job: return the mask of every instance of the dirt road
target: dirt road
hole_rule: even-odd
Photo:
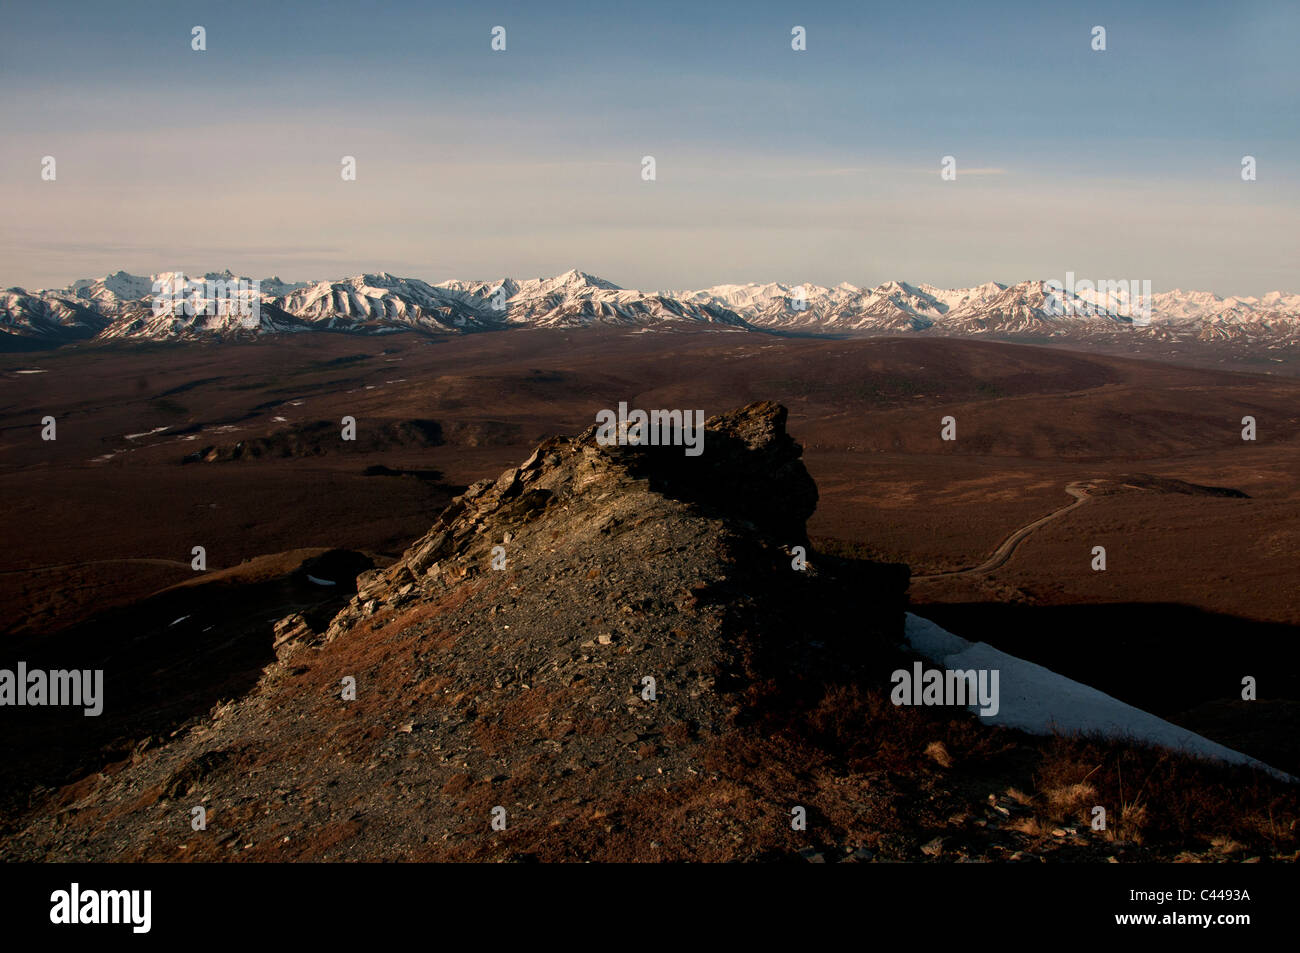
[[[1037,529],[1087,502],[1090,484],[1083,481],[1075,481],[1065,486],[1065,492],[1074,498],[1073,502],[1062,507],[1019,528],[1006,537],[986,560],[976,566],[963,569],[929,574],[920,574],[912,576],[912,582],[924,580],[987,573],[999,568],[1007,562],[1021,542]]]

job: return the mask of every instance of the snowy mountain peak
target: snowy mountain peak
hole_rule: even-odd
[[[1142,316],[1125,313],[1131,295],[1091,289],[1054,290],[1042,281],[994,282],[954,290],[890,279],[868,290],[844,281],[829,288],[811,283],[757,282],[718,285],[696,290],[645,292],[625,288],[576,268],[551,277],[481,281],[449,280],[435,284],[382,271],[317,282],[286,282],[277,276],[259,281],[259,315],[235,321],[229,315],[153,313],[154,283],[171,289],[194,277],[176,271],[141,277],[122,271],[74,282],[65,289],[30,292],[11,287],[0,298],[0,330],[8,335],[56,342],[87,337],[165,339],[328,330],[386,334],[403,330],[449,333],[517,327],[582,327],[594,325],[687,327],[703,325],[802,332],[1081,335],[1145,332],[1172,338],[1262,340],[1271,346],[1300,343],[1300,295],[1274,291],[1259,297],[1221,297],[1210,292],[1177,289],[1148,296]],[[208,282],[234,283],[248,281],[227,270],[203,275]]]
[[[874,293],[885,294],[893,294],[898,293],[910,295],[914,295],[919,293],[918,289],[911,286],[906,283],[895,280],[890,280],[873,289]]]
[[[607,290],[621,290],[618,285],[574,268],[550,279],[546,283],[554,286],[568,288],[591,288]]]

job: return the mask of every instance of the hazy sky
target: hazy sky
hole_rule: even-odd
[[[1150,279],[1156,291],[1179,287],[1245,295],[1300,288],[1300,2],[930,3],[609,2],[561,3],[28,2],[4,0],[0,71],[0,286],[51,287],[113,271],[220,270],[299,281],[381,270],[424,279],[549,276],[575,266],[629,287],[668,289],[747,281],[875,284],[892,278],[950,286],[1031,278]],[[1258,181],[1241,181],[1242,156],[1257,158]],[[807,28],[807,52],[791,51],[793,25]],[[490,50],[492,26],[506,27],[506,52]],[[342,156],[356,156],[357,181],[341,180]],[[940,179],[942,156],[956,157],[957,180]],[[205,26],[207,51],[191,50],[192,26]],[[1091,50],[1093,25],[1106,27],[1106,52]],[[657,181],[641,180],[643,155],[655,156]],[[41,160],[55,156],[57,181],[41,181]]]

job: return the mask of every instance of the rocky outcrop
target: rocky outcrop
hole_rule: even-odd
[[[773,552],[808,543],[804,524],[815,508],[818,490],[801,462],[802,448],[786,433],[786,408],[764,401],[706,421],[705,452],[692,459],[678,447],[599,446],[595,426],[577,437],[555,437],[541,444],[521,465],[495,479],[476,483],[447,507],[430,529],[395,565],[358,577],[356,598],[332,623],[326,637],[331,640],[383,606],[396,607],[427,597],[498,567],[520,573],[520,563],[566,555],[574,557],[573,568],[626,558],[621,539],[629,522],[636,526],[654,520],[663,538],[691,534],[685,524],[693,520],[710,521],[715,534],[751,534]],[[672,588],[690,560],[656,560],[627,567],[650,583]],[[544,528],[542,547],[532,546],[538,526]]]
[[[160,830],[156,818],[200,802],[238,837],[189,837],[186,858],[221,859],[233,849],[266,859],[539,857],[624,859],[747,858],[778,849],[790,836],[781,784],[826,755],[793,728],[839,682],[883,677],[903,627],[906,567],[850,563],[812,554],[797,561],[790,549],[809,546],[804,527],[817,495],[779,404],[758,403],[707,421],[702,455],[688,458],[681,447],[601,447],[594,431],[546,440],[518,467],[467,488],[395,564],[357,576],[355,597],[319,629],[305,612],[282,619],[274,629],[275,657],[256,689],[169,745],[146,751],[86,798],[128,805],[76,835],[84,857],[176,857],[175,834]],[[69,834],[33,828],[18,855],[39,856]],[[504,832],[489,826],[498,807],[507,819]]]
[[[546,440],[520,465],[459,495],[397,562],[380,570],[359,554],[328,550],[291,564],[293,607],[259,646],[275,660],[250,672],[257,681],[166,735],[127,739],[115,763],[41,795],[56,810],[29,814],[0,836],[0,860],[598,860],[1125,860],[1220,859],[1240,847],[1295,861],[1295,799],[1248,770],[1181,761],[1117,741],[1036,739],[984,725],[954,707],[895,704],[890,674],[916,661],[902,655],[907,568],[831,557],[808,546],[804,525],[817,499],[780,405],[759,402],[708,421],[702,456],[688,457],[680,447],[605,447],[588,432]],[[1135,774],[1148,784],[1155,846],[1120,841],[1145,822],[1123,805]],[[1253,819],[1206,830],[1197,854],[1184,851],[1189,818],[1228,816],[1242,799],[1252,803]],[[1114,831],[1092,831],[1089,813],[1096,804],[1119,806]],[[234,621],[208,636],[214,645],[231,639]],[[197,805],[206,807],[206,830],[189,826]],[[1184,810],[1187,789],[1203,801]]]

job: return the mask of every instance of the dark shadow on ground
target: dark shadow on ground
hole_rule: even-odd
[[[1250,620],[1171,603],[1131,603],[1055,606],[979,603],[916,604],[911,611],[970,641],[981,641],[1055,671],[1293,773],[1300,773],[1300,627]],[[1257,701],[1242,701],[1242,679],[1250,675],[1256,680]]]
[[[88,621],[52,635],[10,638],[0,649],[0,668],[14,672],[20,660],[28,670],[103,670],[102,714],[87,717],[83,707],[8,707],[0,708],[0,818],[10,820],[36,788],[62,785],[128,758],[137,747],[155,744],[209,713],[216,703],[242,696],[256,684],[265,666],[274,660],[274,622],[292,612],[302,613],[314,629],[321,628],[355,592],[355,577],[374,563],[360,553],[336,550],[317,555],[270,578],[247,582],[214,581],[203,585],[174,587],[131,606],[104,612]]]

